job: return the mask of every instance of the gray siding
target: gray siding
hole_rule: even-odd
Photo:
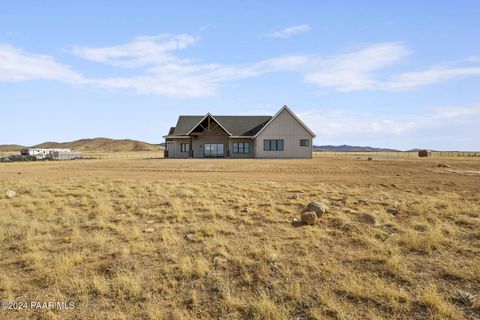
[[[230,157],[233,158],[252,158],[254,154],[254,140],[252,139],[238,139],[234,138],[236,139],[230,139],[229,143],[230,145]],[[246,142],[250,143],[250,153],[246,154],[237,154],[233,153],[234,148],[233,147],[233,143],[235,142]]]
[[[269,125],[265,127],[261,133],[255,138],[255,158],[312,158],[312,136],[296,118],[290,114],[290,112],[284,109],[277,116]],[[263,141],[269,139],[284,139],[284,151],[264,151],[264,143]],[[300,146],[300,139],[309,139],[309,147],[304,147]]]
[[[169,158],[188,158],[189,154],[188,152],[181,152],[181,143],[190,143],[190,139],[186,139],[185,138],[181,139],[169,139],[166,141],[167,145],[168,155]]]
[[[224,144],[225,155],[226,154],[228,147],[228,137],[226,136],[200,135],[200,136],[192,138],[192,143],[193,147],[192,147],[194,158],[203,158],[204,156],[203,145],[206,144],[212,143],[213,144]]]

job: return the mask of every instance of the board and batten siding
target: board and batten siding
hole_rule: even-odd
[[[166,141],[167,145],[168,155],[169,158],[188,158],[189,156],[189,152],[181,152],[181,143],[190,143],[190,139],[186,139],[185,138],[181,139],[169,139]]]
[[[288,159],[295,158],[304,158],[308,159],[312,158],[312,142],[313,136],[288,110],[284,109],[263,129],[255,139],[255,143],[254,145],[256,158],[284,158]],[[284,151],[264,151],[264,140],[268,140],[271,139],[284,139]],[[300,139],[309,139],[309,146],[300,146]]]

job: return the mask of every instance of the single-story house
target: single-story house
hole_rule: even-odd
[[[305,158],[312,158],[312,141],[315,135],[287,106],[283,106],[274,116],[215,116],[208,113],[203,116],[179,116],[176,126],[171,128],[168,135],[164,136],[165,140],[165,158],[208,158],[212,157],[221,158],[284,158],[288,159]]]

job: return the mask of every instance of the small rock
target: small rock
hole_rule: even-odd
[[[293,218],[293,221],[291,222],[298,222],[300,221],[296,218]]]
[[[400,213],[398,209],[391,207],[393,208],[388,208],[387,211],[387,213],[392,214],[390,215],[396,216]]]
[[[303,212],[301,215],[301,221],[304,223],[309,225],[313,225],[315,222],[317,218],[317,216],[315,212],[311,211],[306,211],[308,212]]]
[[[463,290],[457,289],[455,289],[452,294],[452,299],[457,302],[466,305],[471,305],[473,304],[475,300],[475,296],[468,292]]]
[[[144,228],[144,233],[153,233],[155,230],[155,228],[146,228],[145,230]]]
[[[310,202],[307,207],[307,208],[303,211],[308,212],[314,211],[318,218],[322,216],[327,211],[327,207],[322,203],[316,202]]]
[[[185,239],[189,241],[194,241],[195,239],[194,240],[194,235],[193,233],[189,233],[185,235]]]
[[[250,207],[246,207],[242,209],[241,212],[244,213],[251,213],[253,211]]]
[[[152,220],[148,220],[144,223],[148,224],[152,224],[155,222]]]
[[[6,198],[11,199],[15,197],[16,196],[16,192],[11,190],[7,190],[5,194]]]
[[[368,157],[367,159],[368,161],[372,161],[374,159],[372,157]]]
[[[437,165],[439,166],[437,167],[446,168],[450,168],[451,166],[447,164],[442,163]]]
[[[297,199],[301,196],[297,193],[295,193],[289,198],[293,199]]]
[[[357,213],[357,220],[363,223],[365,223],[371,225],[376,225],[377,222],[375,217],[371,214],[363,212],[359,212],[361,213]]]

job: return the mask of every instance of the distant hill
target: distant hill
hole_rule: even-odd
[[[93,139],[83,139],[70,142],[65,142],[61,143],[57,142],[47,142],[36,145],[33,147],[42,148],[63,148],[72,149],[76,151],[91,152],[119,152],[142,151],[160,151],[164,149],[162,147],[140,141],[127,139],[119,140],[104,138],[95,138]]]
[[[337,146],[329,145],[325,145],[323,146],[313,146],[313,150],[316,151],[342,152],[397,152],[401,150],[399,150],[386,148],[377,148],[366,146],[357,146],[341,145]]]
[[[19,151],[24,148],[25,148],[24,146],[13,144],[3,144],[5,145],[0,145],[0,151],[6,152],[9,151]]]

